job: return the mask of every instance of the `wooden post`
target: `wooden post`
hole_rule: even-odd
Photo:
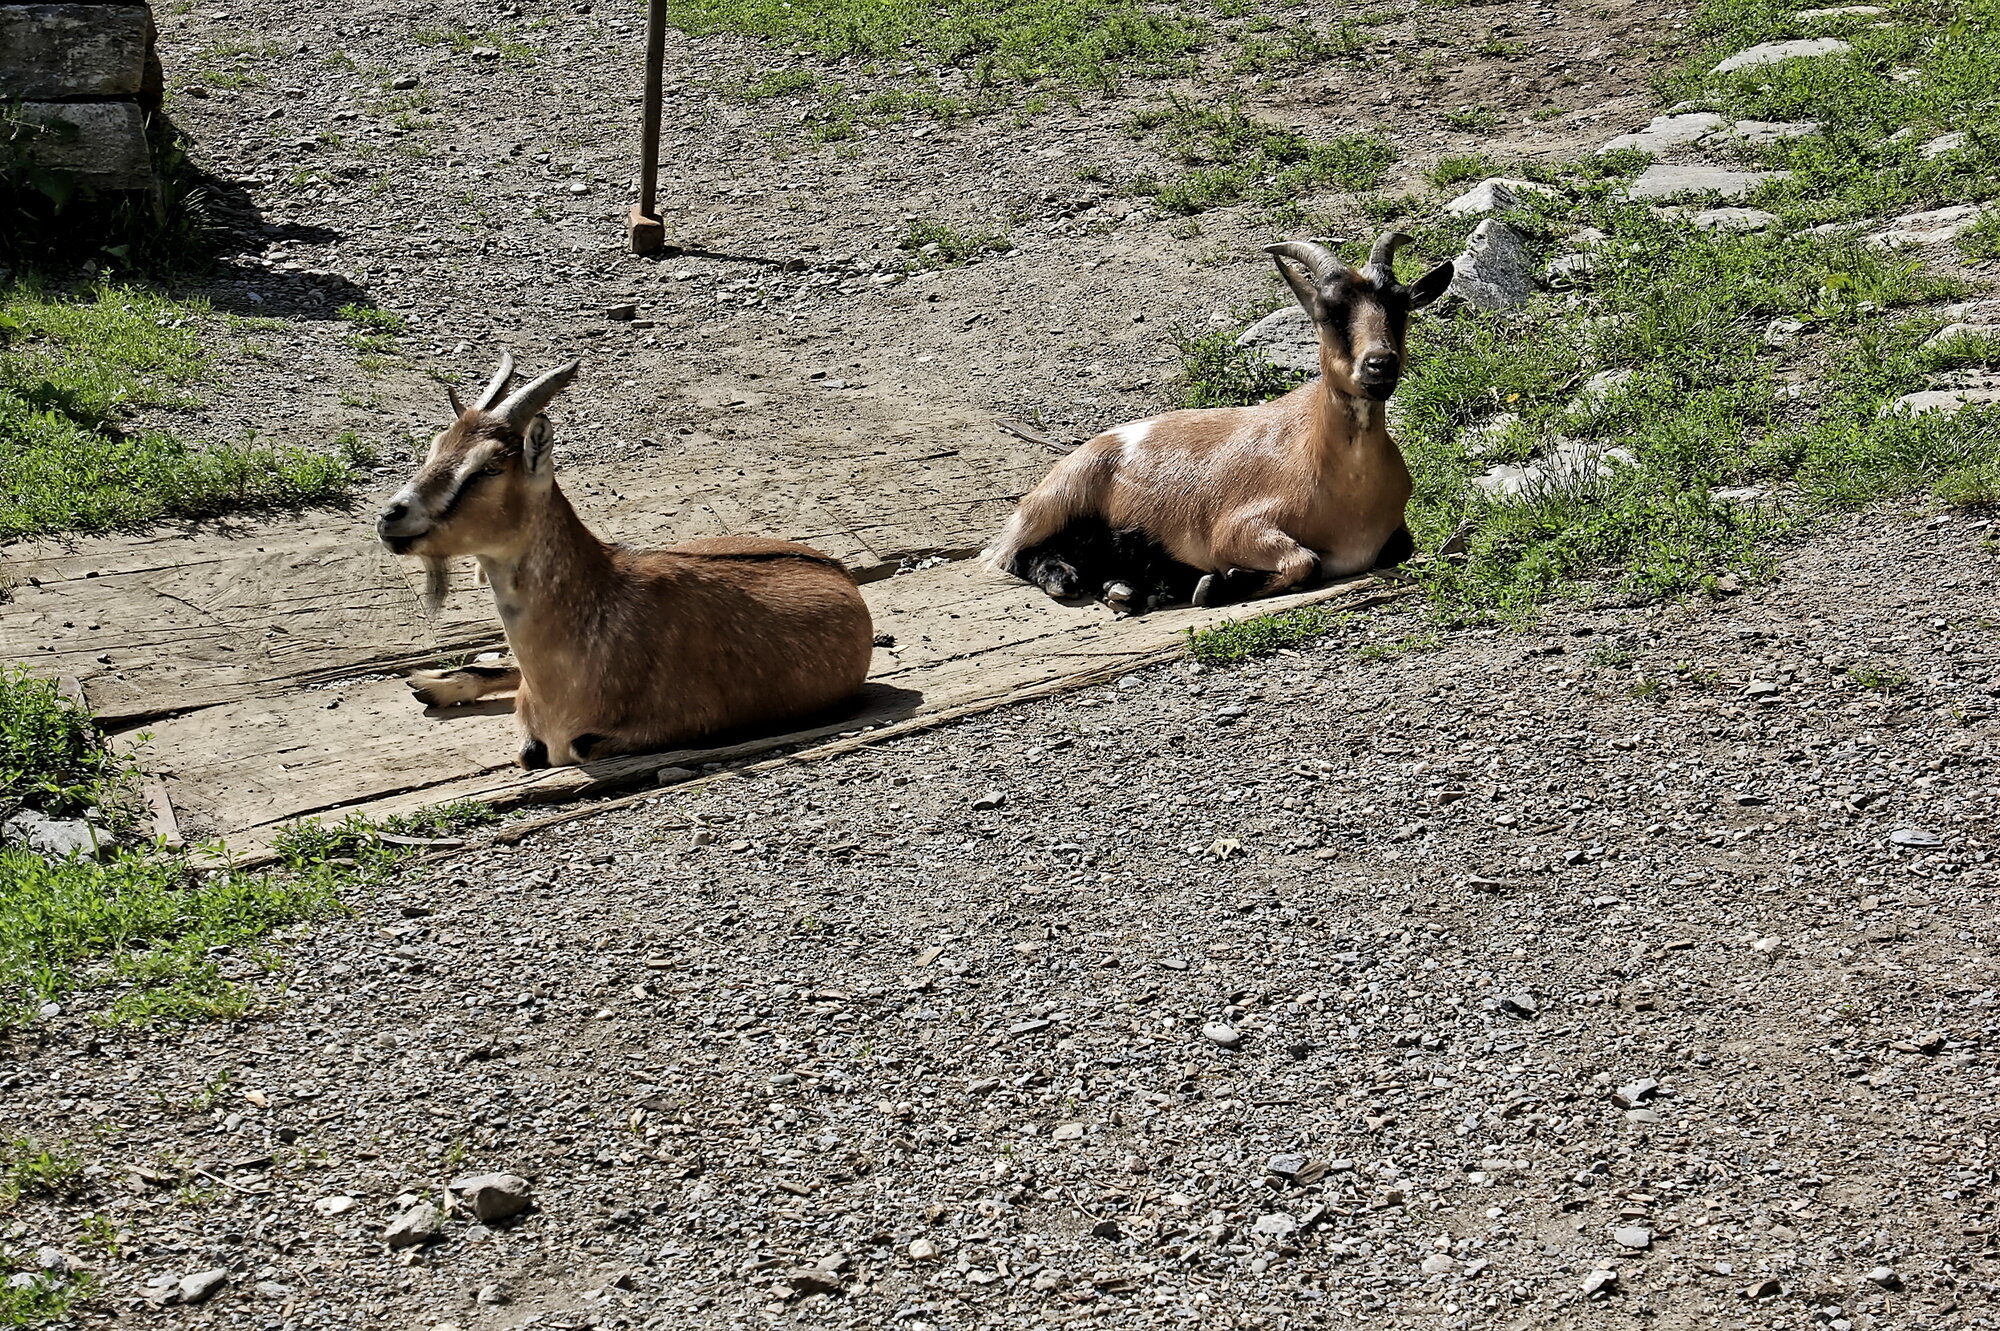
[[[656,198],[662,109],[662,92],[666,14],[666,0],[648,0],[647,33],[642,114],[640,199],[628,215],[628,236],[631,250],[636,254],[655,253],[665,248],[664,224],[659,215]]]

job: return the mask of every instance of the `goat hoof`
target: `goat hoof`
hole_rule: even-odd
[[[1201,576],[1196,584],[1191,597],[1191,604],[1198,608],[1206,608],[1210,606],[1216,580],[1216,575],[1209,573]]]
[[[1122,581],[1113,581],[1105,584],[1102,595],[1105,602],[1117,606],[1129,605],[1136,598],[1136,591],[1130,584]]]
[[[541,770],[550,767],[547,745],[539,739],[531,739],[522,746],[517,757],[518,765],[525,770]]]

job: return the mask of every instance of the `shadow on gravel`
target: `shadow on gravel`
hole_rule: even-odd
[[[332,227],[312,224],[267,222],[245,185],[201,171],[190,164],[186,185],[192,205],[201,213],[208,266],[184,286],[183,294],[204,296],[216,309],[238,316],[333,321],[343,306],[374,304],[365,288],[340,275],[307,267],[282,267],[259,258],[268,247],[276,245],[322,246],[344,239],[344,233]],[[309,266],[310,258],[299,254],[297,262]]]

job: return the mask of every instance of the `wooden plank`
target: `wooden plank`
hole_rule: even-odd
[[[81,183],[106,191],[151,189],[154,178],[142,111],[132,102],[61,103],[44,101],[22,101],[15,108],[25,128],[24,137],[15,144],[35,165],[72,174]]]
[[[895,650],[879,650],[868,693],[858,710],[813,726],[718,747],[613,759],[586,766],[523,774],[510,764],[517,744],[509,701],[425,714],[398,679],[367,679],[336,687],[299,688],[276,697],[239,699],[150,726],[144,761],[165,777],[183,822],[195,835],[224,835],[237,853],[255,853],[286,823],[305,817],[384,816],[460,799],[506,807],[582,799],[652,783],[665,768],[736,762],[799,745],[853,742],[1102,678],[1182,650],[1187,630],[1332,598],[1362,599],[1385,585],[1372,577],[1218,611],[1176,610],[1116,621],[1101,607],[1067,607],[968,562],[885,580],[865,588],[879,627],[897,635]]]
[[[0,98],[33,101],[132,96],[144,89],[153,31],[149,10],[144,6],[65,4],[0,5]]]

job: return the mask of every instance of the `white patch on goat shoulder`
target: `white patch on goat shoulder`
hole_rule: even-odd
[[[1130,464],[1139,452],[1152,431],[1154,422],[1148,420],[1123,425],[1111,431],[1112,435],[1119,440],[1121,448],[1121,463]]]

